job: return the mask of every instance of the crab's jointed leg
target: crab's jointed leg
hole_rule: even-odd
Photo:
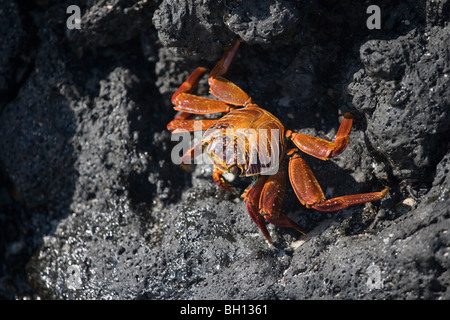
[[[245,92],[239,87],[230,81],[221,77],[211,79],[210,84],[210,93],[220,100],[232,105],[237,106],[246,106],[252,103],[251,99],[246,92]]]
[[[281,214],[282,202],[285,193],[286,181],[286,168],[284,165],[276,174],[269,176],[259,176],[258,180],[247,189],[243,195],[244,200],[246,203],[247,210],[250,216],[260,229],[269,243],[272,243],[272,239],[265,224],[266,221],[276,226],[293,228],[303,234],[306,234],[297,224],[285,215]]]
[[[252,103],[251,99],[246,92],[230,81],[222,77],[227,71],[238,48],[242,40],[238,39],[232,47],[226,51],[223,57],[216,65],[212,70],[208,79],[208,81],[210,88],[210,93],[220,100],[226,103],[236,106],[246,106]]]
[[[234,108],[221,101],[216,100],[194,95],[187,93],[182,93],[174,99],[175,105],[174,110],[180,111],[191,114],[208,114],[217,113],[228,112]]]
[[[190,165],[195,157],[202,154],[203,148],[202,143],[199,143],[192,148],[187,151],[180,159],[180,165],[186,172],[190,172]]]
[[[240,38],[235,41],[234,45],[225,52],[222,58],[215,66],[212,70],[211,70],[209,79],[217,77],[224,75],[227,71],[236,53],[239,46],[242,41]]]
[[[273,243],[270,235],[265,224],[265,221],[263,217],[259,212],[259,204],[261,193],[265,184],[267,180],[268,176],[259,176],[253,184],[247,188],[242,196],[246,204],[247,210],[250,216],[255,223],[260,229],[263,234],[269,243]]]
[[[174,109],[181,112],[167,126],[168,131],[179,128],[180,122],[178,121],[186,120],[193,114],[207,114],[225,112],[229,112],[232,108],[225,103],[220,101],[194,95],[189,93],[198,83],[201,76],[206,72],[206,68],[199,67],[190,74],[188,78],[177,90],[172,97],[172,103],[175,105]]]
[[[172,132],[172,134],[180,133],[184,131],[191,132],[199,131],[203,131],[208,129],[219,120],[215,119],[208,119],[192,120],[186,119],[188,120],[180,119],[174,119],[167,125],[167,129]]]
[[[188,93],[192,91],[198,84],[198,83],[201,78],[207,71],[207,69],[202,67],[197,67],[188,77],[183,83],[175,92],[172,96],[171,100],[172,104],[176,104],[175,100],[180,94],[184,93]],[[181,112],[174,118],[177,119],[187,119],[189,118],[191,114],[186,112]]]
[[[241,41],[240,39],[235,42],[234,46],[226,51],[222,59],[215,66],[210,73],[208,82],[211,87],[210,90],[213,95],[217,97],[220,101],[204,97],[197,96],[189,93],[198,85],[199,80],[208,70],[200,66],[194,70],[172,96],[172,102],[175,106],[174,109],[180,112],[178,116],[166,126],[170,130],[176,129],[181,124],[175,120],[187,120],[193,114],[207,114],[229,112],[236,108],[229,105],[242,106],[247,105],[251,100],[247,94],[241,89],[226,79],[219,77],[227,71]]]
[[[325,201],[325,196],[318,182],[306,162],[297,152],[294,148],[287,153],[290,155],[289,168],[289,175],[292,186],[300,202],[308,208],[312,208],[319,211],[335,211],[346,208],[350,206],[378,200],[382,199],[388,191],[387,188],[379,192],[375,192],[342,196],[326,200]]]
[[[348,144],[349,140],[349,135],[352,127],[353,119],[352,115],[349,113],[345,113],[339,128],[334,142],[332,142],[319,138],[298,133],[294,133],[288,130],[286,136],[302,151],[310,155],[323,160],[327,160],[340,154],[344,151]]]
[[[276,226],[293,228],[303,234],[305,233],[297,224],[285,215],[281,214],[282,202],[284,197],[286,185],[286,167],[283,163],[276,174],[269,176],[262,190],[259,205],[259,211],[266,221]]]
[[[343,209],[353,205],[361,204],[378,200],[380,200],[386,195],[390,188],[386,188],[379,192],[375,192],[360,194],[349,195],[337,197],[332,199],[326,200],[320,203],[315,204],[310,207],[316,210],[328,212]]]
[[[175,92],[172,96],[171,100],[172,104],[176,104],[175,102],[175,98],[179,95],[183,93],[188,93],[192,91],[198,84],[198,83],[201,78],[207,71],[207,69],[203,67],[197,67],[188,77],[183,83]]]

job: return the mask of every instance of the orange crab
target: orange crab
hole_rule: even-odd
[[[293,221],[281,212],[281,207],[286,185],[286,171],[288,171],[291,184],[299,201],[308,208],[323,211],[335,211],[354,205],[382,199],[389,189],[376,192],[342,196],[326,200],[323,192],[313,173],[301,155],[300,151],[322,160],[327,160],[342,153],[347,146],[353,120],[351,114],[345,112],[334,142],[286,130],[280,121],[270,113],[256,105],[248,95],[236,85],[222,77],[227,71],[242,40],[238,39],[232,47],[226,51],[223,57],[210,72],[208,80],[210,91],[218,100],[197,96],[189,93],[196,87],[201,77],[208,71],[200,66],[192,72],[187,79],[172,96],[172,102],[175,110],[180,111],[179,115],[167,125],[167,129],[175,133],[185,130],[191,133],[198,130],[207,131],[203,134],[202,142],[185,153],[182,158],[183,163],[188,163],[200,152],[208,154],[214,165],[213,180],[221,187],[228,191],[232,190],[230,185],[223,177],[224,172],[231,172],[245,177],[254,176],[255,180],[245,191],[243,196],[249,215],[258,226],[267,240],[272,244],[272,239],[266,227],[266,221],[280,227],[291,227],[305,235],[303,230]],[[263,172],[265,168],[263,161],[254,160],[255,151],[257,156],[263,152],[267,155],[278,155],[276,170]],[[189,119],[192,114],[201,115],[214,113],[227,113],[222,118],[195,120]],[[268,132],[276,132],[278,136],[271,135],[271,139],[261,139],[259,132]],[[257,141],[256,149],[251,149],[248,140]],[[295,146],[291,148],[287,147],[289,139]],[[256,133],[249,137],[248,132]]]

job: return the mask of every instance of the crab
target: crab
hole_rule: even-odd
[[[374,192],[341,196],[330,199],[326,198],[315,176],[302,156],[302,152],[319,159],[326,160],[339,155],[347,148],[353,121],[352,114],[345,112],[333,142],[285,129],[280,120],[266,110],[255,104],[250,96],[236,85],[223,77],[230,65],[242,40],[238,38],[232,47],[225,52],[222,58],[209,73],[208,81],[210,92],[216,99],[198,96],[190,93],[202,78],[209,70],[200,66],[193,71],[172,96],[172,103],[178,114],[167,126],[171,133],[205,131],[201,142],[186,152],[182,157],[182,163],[189,163],[197,154],[206,153],[214,165],[212,177],[218,186],[228,191],[233,191],[231,184],[224,179],[224,173],[229,172],[244,177],[254,177],[253,181],[242,195],[249,215],[259,228],[268,242],[272,244],[272,238],[267,229],[266,222],[276,226],[293,228],[302,234],[306,234],[297,223],[281,212],[282,204],[288,175],[292,187],[299,201],[308,208],[326,212],[335,211],[355,205],[382,199],[388,191],[388,187],[379,192]],[[222,118],[193,120],[191,115],[203,115],[215,113],[226,113]],[[273,161],[262,161],[258,158],[263,154],[268,155]],[[288,148],[288,142],[294,146]],[[262,136],[269,131],[270,135]]]

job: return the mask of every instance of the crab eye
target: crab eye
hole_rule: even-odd
[[[230,174],[231,172],[234,176],[235,175],[241,172],[241,169],[236,166],[234,166],[230,168]]]

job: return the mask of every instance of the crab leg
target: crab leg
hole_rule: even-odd
[[[172,104],[176,104],[175,101],[176,97],[181,94],[190,92],[197,86],[199,81],[203,75],[207,72],[207,69],[202,67],[197,67],[188,77],[183,83],[175,92],[172,96],[171,100]],[[184,112],[182,112],[176,116],[175,119],[187,119],[190,117],[190,113]]]
[[[211,88],[211,93],[223,101],[219,101],[190,94],[189,94],[198,84],[201,77],[206,73],[207,69],[200,67],[194,70],[172,96],[172,103],[175,105],[174,110],[181,111],[175,120],[185,120],[189,118],[191,114],[206,114],[228,112],[234,109],[226,103],[243,106],[246,101],[250,101],[248,95],[238,87],[230,82],[222,78],[215,79],[226,72],[242,40],[238,39],[232,48],[228,49],[221,60],[216,65],[211,72],[209,78],[209,84],[215,86]],[[168,129],[175,127],[175,124],[169,123],[167,126]],[[232,99],[227,99],[226,96],[232,96]]]
[[[210,89],[210,93],[220,100],[232,105],[239,106],[246,106],[252,103],[252,101],[248,94],[239,87],[230,81],[222,77],[214,78],[209,77],[209,81]]]
[[[313,205],[312,208],[319,211],[324,211],[326,212],[335,211],[346,208],[350,206],[378,200],[382,199],[386,195],[390,188],[386,188],[379,192],[375,192],[360,194],[342,196],[330,199]]]
[[[201,78],[207,71],[207,69],[203,67],[197,67],[188,77],[183,83],[175,92],[172,96],[172,104],[176,104],[175,102],[175,98],[182,93],[188,93],[192,91],[198,84],[198,83]]]
[[[184,129],[185,125],[187,130],[191,132],[194,131],[194,122],[190,123],[186,121],[201,121],[199,120],[188,120],[191,114],[208,114],[226,112],[230,112],[233,108],[223,102],[198,96],[186,93],[181,93],[173,100],[176,104],[174,109],[182,112],[173,120],[167,124],[167,130],[180,129]],[[201,120],[205,129],[209,128],[216,120]]]
[[[228,112],[234,108],[231,107],[223,102],[183,92],[176,94],[172,101],[175,105],[174,109],[181,112],[174,120],[167,125],[167,129],[171,130],[184,122],[177,122],[180,120],[186,120],[193,114],[210,114],[215,113]]]
[[[327,160],[340,154],[344,151],[348,144],[349,140],[349,134],[352,128],[353,118],[350,113],[345,113],[339,128],[334,142],[329,141],[315,137],[297,133],[293,133],[288,130],[286,134],[299,149],[310,155],[323,160]]]
[[[172,132],[172,134],[180,133],[184,131],[192,132],[199,131],[203,131],[208,129],[219,120],[215,119],[208,119],[194,120],[190,120],[174,119],[167,125],[167,129]]]
[[[227,71],[235,54],[236,53],[239,46],[242,41],[242,39],[238,38],[235,42],[233,46],[225,52],[222,58],[215,66],[210,73],[210,75],[209,79],[217,77],[224,75]]]
[[[238,48],[242,40],[238,39],[232,47],[226,51],[223,57],[216,65],[212,70],[208,79],[208,81],[210,88],[210,93],[220,100],[233,105],[238,106],[245,106],[251,103],[251,99],[246,92],[233,83],[226,79],[222,77],[227,71]]]
[[[265,184],[267,180],[268,176],[260,176],[252,185],[247,188],[242,196],[246,204],[247,210],[251,218],[259,228],[269,243],[272,243],[272,239],[267,229],[263,216],[259,214],[259,210],[258,210],[261,193]]]
[[[259,205],[260,214],[263,216],[266,221],[279,227],[289,227],[294,229],[305,235],[305,233],[297,224],[285,215],[281,214],[282,202],[285,193],[286,183],[286,166],[282,165],[276,174],[269,176],[262,190]]]
[[[190,165],[195,157],[202,154],[203,145],[200,143],[190,149],[181,157],[180,162],[180,166],[187,172],[191,172],[190,167]]]
[[[380,192],[376,192],[343,196],[326,200],[322,190],[314,175],[305,161],[295,150],[289,150],[288,155],[292,155],[289,162],[289,175],[292,186],[300,202],[308,208],[312,208],[319,211],[335,211],[346,208],[350,206],[382,199],[384,197],[388,190],[387,188]]]
[[[184,125],[188,127],[185,129],[191,132],[194,131],[194,122],[190,123],[187,121],[201,121],[199,120],[188,120],[191,114],[207,114],[224,112],[228,112],[233,108],[223,102],[194,95],[187,93],[181,93],[173,99],[173,100],[176,105],[174,109],[182,112],[166,126],[168,130],[179,129],[184,129]],[[200,120],[203,121],[202,126],[204,125],[205,129],[209,128],[216,120]]]
[[[174,108],[175,110],[185,112],[192,114],[208,114],[225,112],[229,112],[232,108],[224,102],[203,97],[187,93],[180,93],[174,100],[175,107]]]

